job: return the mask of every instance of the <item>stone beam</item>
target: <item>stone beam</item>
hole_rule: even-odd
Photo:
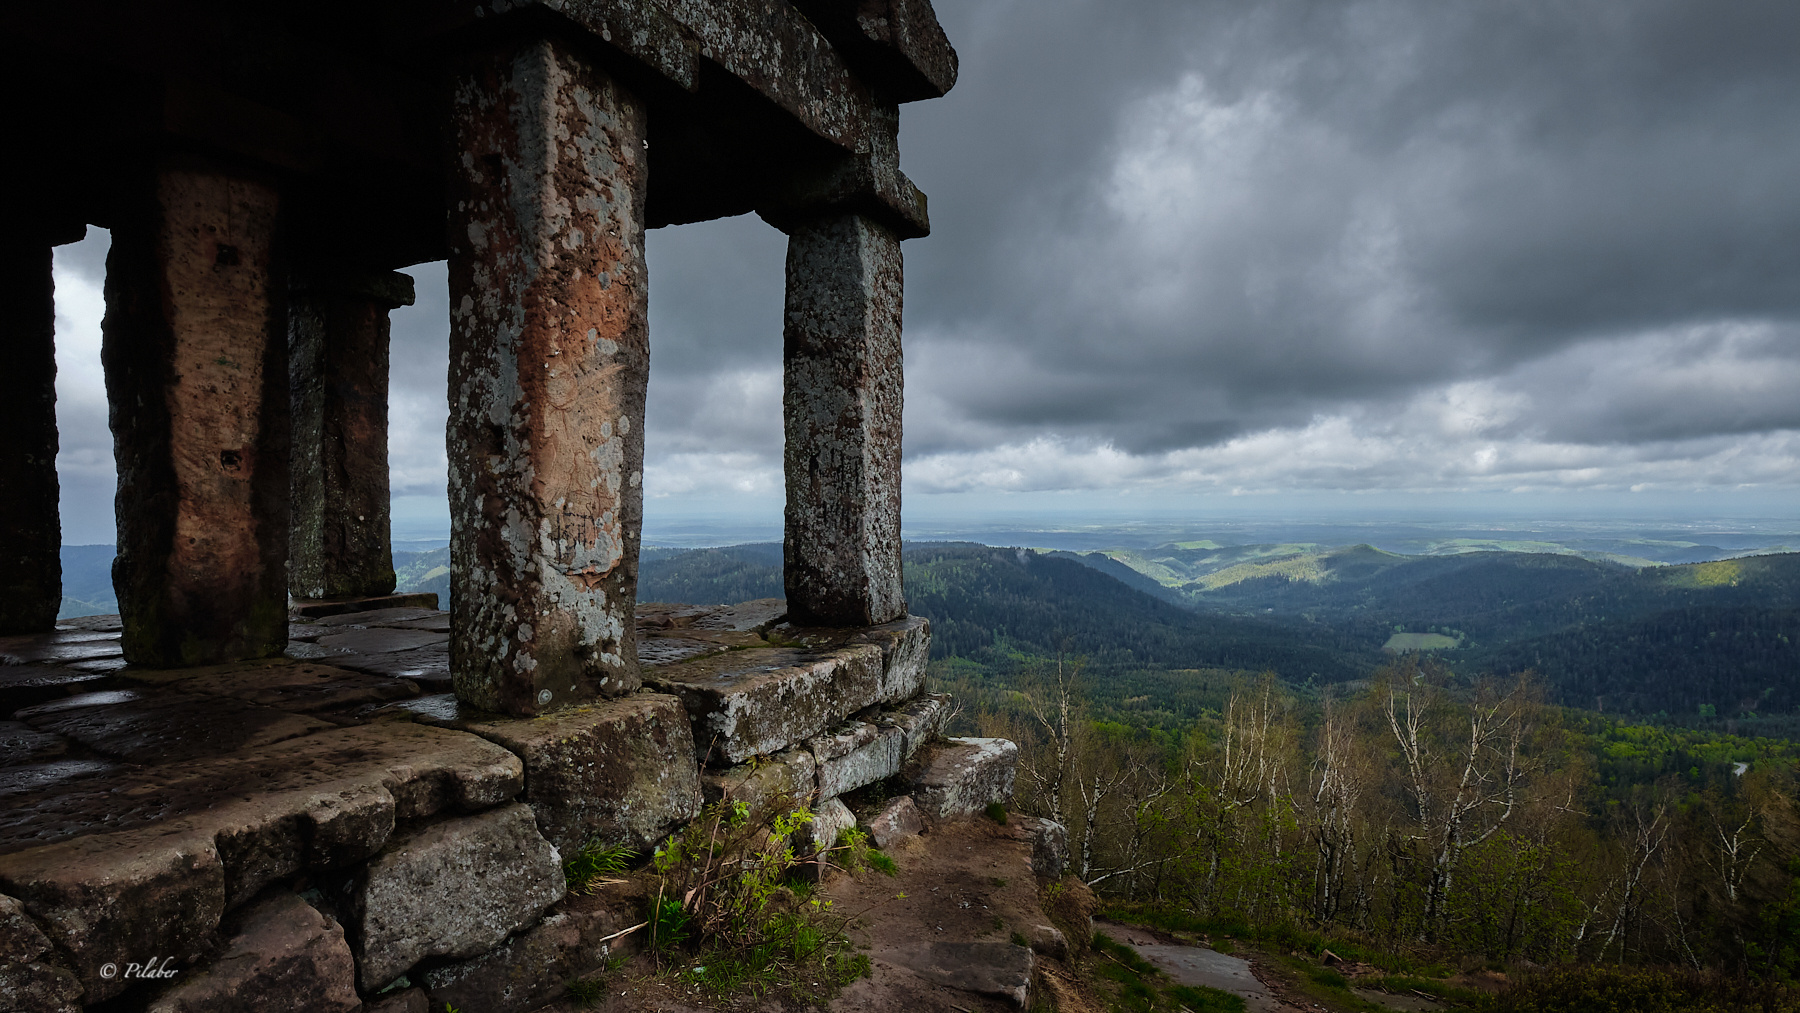
[[[559,43],[541,39],[512,43],[468,59],[453,88],[449,282],[451,313],[449,456],[452,527],[451,663],[456,693],[464,702],[488,710],[525,716],[594,695],[627,693],[638,688],[634,612],[642,498],[643,421],[648,370],[646,265],[644,260],[645,106],[605,72]]]
[[[764,219],[788,232],[827,211],[852,212],[874,218],[902,239],[926,237],[930,230],[926,195],[900,171],[898,146],[899,106],[889,103],[875,105],[871,111],[868,151],[841,155],[824,162],[794,164],[758,210]]]
[[[292,519],[289,589],[298,599],[389,595],[396,587],[391,550],[388,454],[389,310],[414,303],[413,279],[404,274],[381,272],[347,276],[322,274],[295,277],[290,286],[289,327],[289,370],[293,441],[292,472]]]
[[[124,656],[133,663],[165,667],[278,655],[286,647],[286,565],[289,511],[285,280],[276,236],[281,196],[271,181],[203,160],[162,158],[136,182],[113,229],[107,268],[102,348],[118,472],[115,586],[122,614]]]
[[[958,73],[958,58],[939,23],[929,0],[794,0],[794,5],[824,32],[881,98],[899,103],[941,97],[954,86]]]
[[[0,554],[0,635],[51,629],[61,604],[59,488],[56,466],[58,439],[55,411],[54,313],[51,244],[30,234],[11,229],[0,241],[0,347],[5,350],[6,367],[0,370],[0,433],[5,434],[0,456]]]
[[[790,612],[796,622],[830,626],[859,626],[885,623],[905,616],[900,554],[900,475],[902,423],[902,261],[898,236],[867,216],[845,213],[828,215],[790,230],[784,334],[784,387],[786,507],[784,580]]]

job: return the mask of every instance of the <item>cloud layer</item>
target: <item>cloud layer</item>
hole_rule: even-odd
[[[1237,491],[1382,490],[1767,490],[1800,484],[1800,160],[1800,62],[1791,59],[1800,8],[1785,2],[1541,0],[1479,6],[1418,0],[1107,0],[943,0],[939,13],[962,56],[963,78],[951,96],[903,111],[905,168],[931,196],[934,236],[907,244],[907,490],[930,495],[1141,489],[1170,495]],[[742,219],[660,231],[651,236],[653,354],[646,482],[651,512],[717,509],[779,514],[782,236],[756,219]],[[395,491],[428,496],[443,490],[443,269],[419,267],[420,305],[396,315],[392,447]],[[96,363],[99,267],[91,243],[58,252],[59,326],[64,330],[64,483],[111,483]]]

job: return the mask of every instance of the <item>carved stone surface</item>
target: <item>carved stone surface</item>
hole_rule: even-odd
[[[794,621],[829,626],[865,626],[890,622],[906,615],[900,563],[900,469],[902,394],[901,327],[901,256],[898,238],[887,228],[858,214],[837,214],[790,230],[784,336],[785,475],[787,492],[784,584]]]
[[[951,738],[927,751],[923,767],[914,780],[914,800],[922,812],[931,817],[941,819],[965,818],[980,812],[991,803],[1011,800],[1018,755],[1017,745],[1009,740],[994,738]]]
[[[134,663],[168,667],[277,655],[286,647],[289,496],[285,295],[275,234],[282,203],[273,182],[193,162],[165,161],[128,195],[129,212],[113,224],[105,285],[107,307],[102,348],[118,471],[118,553],[112,572],[124,621],[124,655]]]
[[[288,334],[293,443],[291,484],[293,509],[289,585],[295,597],[312,598],[390,594],[396,586],[391,554],[388,448],[389,309],[414,303],[412,278],[392,271],[353,277],[314,272],[296,277],[291,285]]]
[[[591,840],[646,849],[699,813],[701,796],[694,744],[687,715],[676,697],[652,693],[639,693],[619,699],[565,709],[533,719],[493,720],[456,720],[448,723],[487,738],[519,756],[525,762],[525,801],[532,807],[544,835],[563,852],[572,852]]]
[[[638,688],[634,608],[642,493],[643,422],[648,363],[644,229],[646,108],[612,79],[559,42],[516,42],[469,60],[452,89],[453,151],[450,264],[451,338],[449,453],[452,520],[452,669],[460,698],[493,711],[527,716],[601,693],[615,696]]]
[[[356,942],[358,978],[364,990],[379,990],[426,957],[469,958],[485,952],[534,920],[567,892],[559,852],[540,835],[530,808],[515,803],[483,814],[435,823],[390,842],[383,852],[371,860],[352,888],[351,925]]]
[[[0,507],[0,634],[51,629],[61,602],[59,486],[55,463],[58,449],[55,403],[54,310],[51,245],[15,226],[0,244],[0,341],[7,349],[6,369],[0,371],[0,432],[6,435],[0,451]]]
[[[363,1007],[354,982],[354,961],[341,927],[291,892],[281,891],[255,903],[242,913],[221,954],[198,967],[184,971],[170,988],[148,1006],[149,1013],[227,1013],[247,1009],[285,1013],[352,1013]]]

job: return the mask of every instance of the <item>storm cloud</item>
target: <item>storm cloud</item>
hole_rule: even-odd
[[[902,110],[903,167],[929,195],[934,235],[906,243],[907,493],[1145,489],[1175,492],[1411,489],[1452,491],[1787,488],[1800,477],[1800,133],[1792,123],[1800,102],[1800,7],[1790,3],[1575,0],[1466,5],[1419,1],[939,0],[939,15],[961,56],[962,80],[948,97]],[[752,218],[652,233],[652,370],[646,486],[653,512],[687,503],[779,502],[782,235]],[[394,462],[396,490],[442,491],[442,269],[421,267],[421,305],[396,318]]]

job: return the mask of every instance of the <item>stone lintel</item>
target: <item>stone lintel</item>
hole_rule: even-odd
[[[484,720],[460,717],[441,722],[496,742],[521,758],[525,767],[525,801],[531,806],[544,835],[566,855],[593,841],[645,850],[700,813],[701,791],[690,724],[678,698],[645,692],[595,704],[567,708],[531,719]]]
[[[112,570],[124,624],[124,655],[134,663],[159,667],[204,664],[279,654],[286,646],[289,454],[285,278],[276,231],[282,198],[273,183],[202,161],[164,159],[143,178],[129,200],[130,211],[114,224],[105,285],[107,307],[102,348],[119,476],[117,497],[118,553]]]
[[[451,311],[449,462],[452,521],[452,668],[457,693],[466,703],[496,712],[524,717],[601,694],[620,695],[638,688],[634,611],[642,499],[643,424],[648,361],[644,227],[646,110],[644,104],[586,58],[549,39],[525,39],[468,57],[452,88],[452,166],[449,280]]]
[[[891,230],[861,215],[848,214],[823,218],[790,233],[784,334],[784,402],[786,506],[784,550],[786,595],[793,622],[858,628],[893,621],[906,615],[900,563],[900,475],[902,430],[901,263],[899,240]]]
[[[396,577],[392,566],[388,453],[388,399],[390,364],[390,308],[413,303],[412,278],[395,272],[345,273],[318,271],[290,280],[289,339],[289,387],[292,417],[290,592],[302,599],[387,595],[394,590]]]
[[[906,102],[941,97],[954,86],[958,73],[958,58],[927,0],[795,0],[795,6],[825,33],[850,62],[855,72],[879,95],[891,101]]]
[[[51,243],[13,234],[0,241],[0,347],[6,347],[6,366],[0,373],[0,432],[5,434],[0,454],[0,558],[0,635],[52,629],[61,601],[59,486],[56,468],[58,441],[55,407],[54,309]]]
[[[844,155],[833,161],[809,164],[785,175],[765,204],[757,207],[761,217],[790,235],[822,218],[847,214],[863,215],[878,222],[900,239],[922,238],[930,233],[927,196],[900,170],[898,144],[899,108],[891,103],[877,103],[871,110],[868,150]]]
[[[811,132],[850,153],[868,150],[869,120],[873,102],[868,86],[852,73],[843,56],[813,24],[785,0],[666,0],[661,6],[699,40],[699,53],[791,115]]]

